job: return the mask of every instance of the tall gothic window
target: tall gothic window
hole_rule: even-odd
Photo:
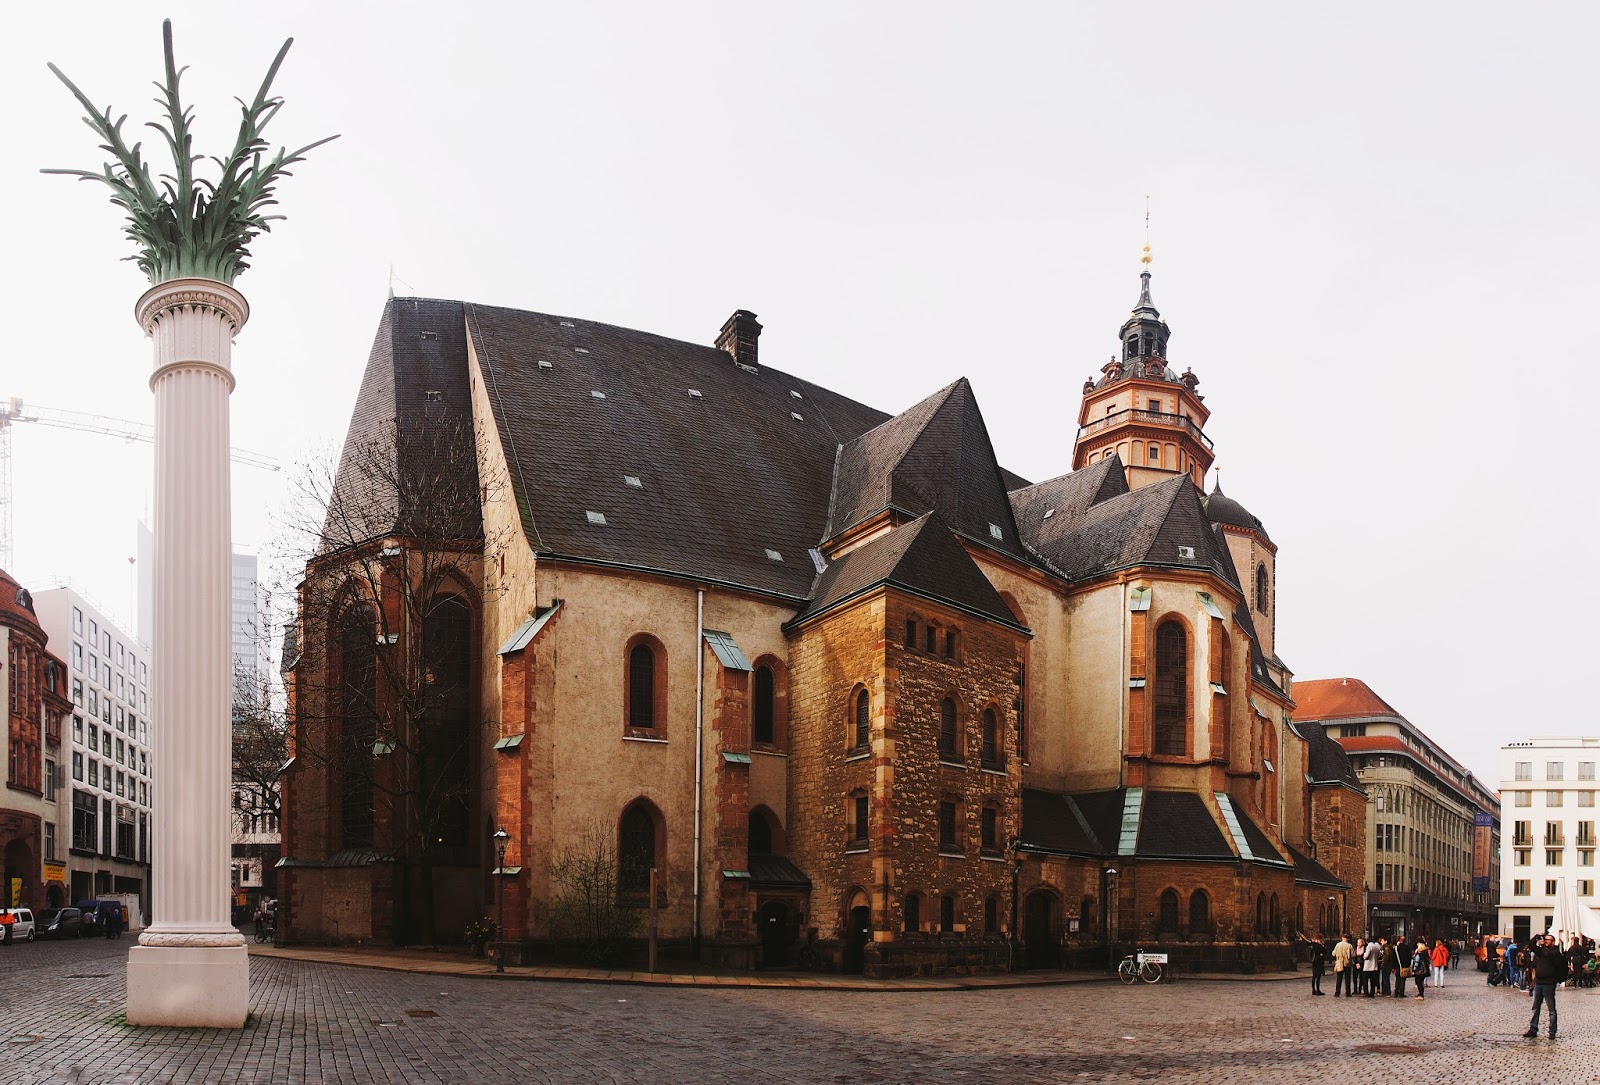
[[[957,712],[953,700],[946,698],[940,704],[939,759],[947,761],[956,761],[960,754],[957,723]]]
[[[773,671],[763,664],[756,669],[753,685],[752,728],[752,742],[772,745],[775,741],[775,695]]]
[[[1189,927],[1191,932],[1202,932],[1210,929],[1209,898],[1204,889],[1196,889],[1191,896],[1189,904]]]
[[[376,741],[376,681],[375,630],[373,614],[366,606],[351,606],[342,613],[339,628],[339,666],[338,689],[341,727],[339,797],[341,817],[341,847],[348,848],[370,847],[373,843],[373,748]]]
[[[423,621],[423,650],[427,690],[421,724],[418,790],[423,799],[424,829],[431,844],[460,848],[468,843],[471,784],[471,623],[469,610],[459,599],[447,598],[435,602]]]
[[[650,869],[657,865],[658,846],[655,820],[647,801],[639,800],[630,805],[624,812],[619,824],[618,837],[618,892],[625,898],[648,899]]]
[[[1161,893],[1158,900],[1159,915],[1158,930],[1165,932],[1177,932],[1179,924],[1179,898],[1176,891],[1169,888]]]
[[[628,655],[628,726],[635,729],[650,730],[656,727],[656,660],[654,652],[649,644],[641,642],[634,645]]]
[[[870,744],[870,730],[871,708],[870,696],[866,690],[862,689],[857,694],[855,705],[853,735],[853,746],[857,749],[866,749]]]
[[[1001,731],[997,713],[992,708],[983,710],[981,720],[981,762],[983,767],[992,768],[1000,768],[1003,762],[1003,751]]]
[[[1256,576],[1255,604],[1257,611],[1263,614],[1269,614],[1269,576],[1265,563],[1258,566]]]
[[[1153,714],[1154,728],[1154,750],[1156,754],[1181,756],[1187,752],[1187,719],[1188,685],[1187,638],[1183,626],[1178,621],[1168,621],[1159,626],[1156,637],[1156,667]]]

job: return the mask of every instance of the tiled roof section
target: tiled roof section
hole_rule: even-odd
[[[1028,521],[1030,532],[1024,541],[1070,580],[1089,579],[1114,570],[1139,565],[1185,566],[1211,570],[1223,576],[1230,565],[1200,506],[1200,493],[1185,474],[1093,503],[1076,519],[1042,533],[1030,531],[1033,527],[1053,525],[1057,517]],[[1180,557],[1180,546],[1192,549],[1193,558]]]
[[[29,593],[16,580],[3,570],[0,570],[0,624],[28,629],[44,644],[46,638],[38,619]]]
[[[1123,789],[1078,796],[1036,789],[1024,789],[1022,796],[1022,818],[1021,835],[1024,845],[1040,850],[1057,853],[1103,856],[1113,854],[1116,840],[1116,819],[1120,817]],[[1112,821],[1107,825],[1104,814],[1111,810]]]
[[[406,297],[387,301],[347,430],[324,531],[323,546],[336,548],[399,532],[431,537],[476,538],[482,534],[462,303]]]
[[[1296,715],[1301,719],[1322,721],[1359,717],[1390,717],[1398,720],[1403,718],[1400,713],[1380,697],[1363,680],[1351,678],[1328,679],[1299,681],[1295,683]]]
[[[1281,853],[1266,832],[1257,825],[1245,810],[1242,804],[1235,800],[1234,805],[1235,815],[1251,851],[1256,859],[1284,861]]]
[[[1036,549],[1049,550],[1060,537],[1074,531],[1089,508],[1101,502],[1129,492],[1121,462],[1113,456],[1056,478],[1013,491],[1009,494],[1018,528],[1027,542]]]
[[[886,420],[880,412],[768,366],[747,372],[716,348],[588,321],[471,304],[465,310],[467,327],[482,369],[530,544],[535,551],[717,580],[800,600],[809,596],[816,573],[807,551],[821,539],[825,528],[838,446]],[[625,475],[640,479],[638,488],[624,483]],[[604,523],[591,522],[590,511],[604,515]]]
[[[947,602],[977,615],[1015,626],[1017,620],[963,546],[936,513],[928,513],[840,556],[818,577],[812,600],[795,621],[804,620],[884,583]]]
[[[914,517],[934,510],[958,533],[1021,560],[1028,560],[1018,536],[1006,487],[1015,477],[999,469],[986,426],[969,382],[962,378],[904,412],[848,442],[840,452],[828,533],[830,538],[890,507]],[[1000,530],[997,539],[990,525]]]
[[[1197,794],[1190,792],[1146,790],[1144,799],[1136,854],[1140,857],[1227,859],[1236,857],[1215,817]],[[1268,854],[1276,853],[1269,847]]]
[[[1347,884],[1338,878],[1316,860],[1301,853],[1291,845],[1284,844],[1293,861],[1296,883],[1335,888],[1348,888]]]
[[[1362,786],[1357,775],[1351,765],[1345,750],[1338,741],[1329,736],[1321,725],[1309,720],[1296,720],[1292,725],[1294,730],[1305,742],[1308,754],[1308,771],[1313,783],[1343,783],[1358,788]]]

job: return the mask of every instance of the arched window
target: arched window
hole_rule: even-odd
[[[1210,930],[1209,895],[1202,889],[1197,889],[1192,893],[1189,903],[1189,927],[1191,932],[1204,932]]]
[[[980,828],[980,847],[983,855],[1000,855],[1003,827],[1001,821],[1001,810],[999,804],[991,801],[985,804],[981,809]]]
[[[775,686],[773,673],[770,667],[763,665],[757,667],[754,676],[752,696],[752,739],[753,743],[770,745],[776,743],[775,720]]]
[[[1079,933],[1087,938],[1093,930],[1093,923],[1094,899],[1090,896],[1085,896],[1080,899],[1079,914]]]
[[[1265,933],[1267,920],[1266,909],[1266,898],[1264,893],[1258,893],[1256,904],[1255,929],[1256,933],[1261,934]]]
[[[981,767],[996,769],[1003,767],[1003,752],[1002,737],[997,713],[990,707],[983,711],[981,719]]]
[[[860,689],[855,699],[853,727],[853,750],[866,750],[870,745],[871,701],[868,692],[864,689]]]
[[[459,848],[468,845],[473,775],[471,713],[473,636],[470,610],[458,597],[436,599],[424,617],[422,635],[426,691],[420,719],[416,789],[421,798],[422,828],[430,845]]]
[[[956,706],[952,699],[945,698],[940,705],[939,759],[946,761],[955,762],[960,760],[960,748]]]
[[[1187,635],[1182,623],[1169,619],[1158,627],[1156,637],[1156,669],[1153,712],[1154,732],[1154,750],[1156,754],[1181,756],[1187,753],[1187,707],[1189,697]]]
[[[903,930],[909,934],[920,930],[920,895],[916,893],[909,893],[904,900],[904,913]]]
[[[665,692],[666,688],[665,653],[658,641],[646,635],[639,635],[631,641],[627,651],[626,716],[628,729],[650,737],[665,738],[666,724]]]
[[[991,896],[984,900],[984,935],[994,935],[998,933],[999,910],[999,901],[997,897]]]
[[[751,855],[769,855],[773,853],[773,833],[771,824],[763,814],[757,811],[752,811],[748,818],[747,852]]]
[[[340,777],[337,783],[341,816],[340,841],[343,848],[360,848],[373,846],[374,750],[376,739],[376,662],[374,613],[364,605],[352,605],[345,610],[339,620],[339,665],[338,692],[340,703]]]
[[[946,894],[940,897],[940,932],[946,934],[955,934],[955,899],[953,895]]]
[[[1281,927],[1280,908],[1278,895],[1274,892],[1270,899],[1269,910],[1269,924],[1268,931],[1272,936],[1277,937],[1281,935]]]
[[[1269,576],[1265,563],[1257,566],[1255,600],[1256,610],[1263,614],[1269,614]]]
[[[646,800],[637,800],[627,808],[620,819],[618,833],[618,894],[625,899],[643,901],[648,898],[651,867],[659,867],[658,857],[661,851],[657,830],[657,818],[653,807]]]
[[[1158,899],[1158,930],[1162,932],[1177,932],[1179,924],[1179,898],[1175,890],[1168,888],[1161,893]]]
[[[850,819],[850,829],[847,850],[864,850],[868,844],[870,821],[870,799],[866,792],[858,789],[848,797],[849,803],[848,812]]]

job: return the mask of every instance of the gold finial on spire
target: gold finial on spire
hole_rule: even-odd
[[[1146,193],[1145,228],[1145,240],[1140,261],[1147,269],[1152,260],[1150,241],[1150,196]]]

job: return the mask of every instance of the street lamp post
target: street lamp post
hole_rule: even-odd
[[[1113,867],[1106,867],[1102,872],[1102,919],[1107,952],[1108,970],[1114,971],[1118,964],[1115,951],[1116,929],[1115,931],[1116,907],[1115,881],[1118,871]]]
[[[504,906],[505,857],[510,834],[502,826],[492,835],[496,843],[497,855],[496,880],[497,896],[497,928],[496,971],[501,973],[505,971]]]

